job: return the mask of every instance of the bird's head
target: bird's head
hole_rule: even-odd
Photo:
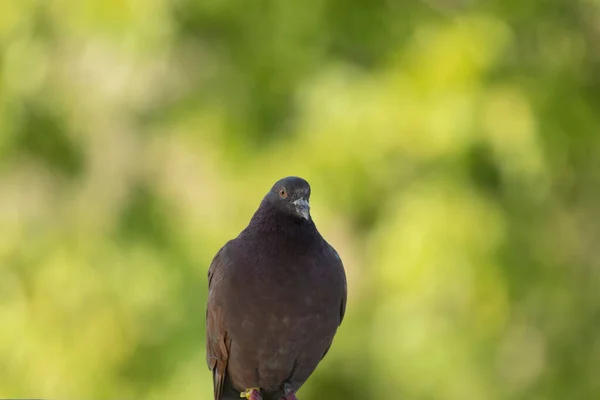
[[[286,177],[275,183],[265,198],[267,202],[274,206],[277,210],[300,220],[311,220],[309,203],[310,193],[310,184],[305,180],[298,177]]]

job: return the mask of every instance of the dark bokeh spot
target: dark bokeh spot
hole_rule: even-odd
[[[84,164],[84,158],[82,153],[68,136],[64,122],[60,116],[38,105],[27,104],[24,109],[15,137],[15,148],[17,152],[21,152],[33,157],[51,169],[70,177],[76,177],[82,172]]]
[[[496,196],[500,194],[502,187],[502,180],[500,172],[494,162],[492,152],[489,146],[480,143],[473,146],[467,154],[467,166],[470,177],[477,187],[491,195]]]
[[[377,222],[380,212],[380,205],[372,201],[370,202],[365,202],[363,206],[355,210],[354,218],[356,230],[360,232],[367,232],[371,230]]]
[[[123,211],[117,230],[117,236],[121,239],[131,241],[144,241],[156,246],[165,247],[169,242],[169,229],[165,214],[165,209],[156,195],[148,185],[144,183],[139,183],[133,190],[130,198]]]
[[[411,16],[415,11],[414,6],[402,7],[395,6],[392,2],[381,0],[366,2],[352,2],[337,0],[330,0],[326,9],[329,32],[328,36],[329,50],[333,55],[347,60],[358,66],[369,68],[376,67],[388,56],[391,49],[397,48],[399,42],[407,39],[411,24]]]

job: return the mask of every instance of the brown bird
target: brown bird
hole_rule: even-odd
[[[320,235],[311,217],[309,204],[310,186],[303,178],[288,177],[278,181],[266,195],[246,228],[234,239],[226,243],[218,252],[211,263],[208,274],[209,289],[206,322],[207,363],[213,374],[215,400],[237,399],[244,397],[250,400],[296,400],[295,394],[306,381],[326,354],[345,313],[347,290],[345,272],[339,255]]]

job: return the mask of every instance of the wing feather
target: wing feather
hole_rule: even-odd
[[[221,400],[223,392],[231,343],[231,339],[229,338],[223,322],[223,311],[219,288],[223,275],[223,247],[216,255],[211,263],[208,273],[208,288],[209,292],[206,315],[206,354],[208,367],[213,372],[214,400]]]

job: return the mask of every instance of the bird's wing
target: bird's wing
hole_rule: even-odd
[[[347,298],[347,281],[346,277],[345,272],[341,258],[335,249],[330,245],[329,247],[334,256],[334,261],[335,265],[339,272],[341,276],[340,301],[341,301],[340,308],[340,317],[339,324],[341,325],[345,315]]]
[[[345,315],[347,299],[347,282],[344,268],[341,259],[338,254],[332,246],[329,246],[330,251],[334,254],[334,262],[335,266],[338,270],[341,276],[340,304],[340,317],[339,321],[338,326],[341,325]],[[322,359],[326,356],[331,347],[332,343],[331,342],[325,350],[321,358]]]
[[[347,283],[345,273],[342,267],[343,282],[343,286],[341,302],[340,311],[340,326],[345,316],[345,315],[347,299]]]
[[[210,266],[208,273],[208,291],[209,291],[206,315],[206,355],[208,367],[213,372],[214,390],[214,400],[220,400],[222,395],[224,385],[231,341],[224,326],[223,319],[223,306],[219,289],[223,276],[224,271],[223,252],[224,246],[215,256]]]

